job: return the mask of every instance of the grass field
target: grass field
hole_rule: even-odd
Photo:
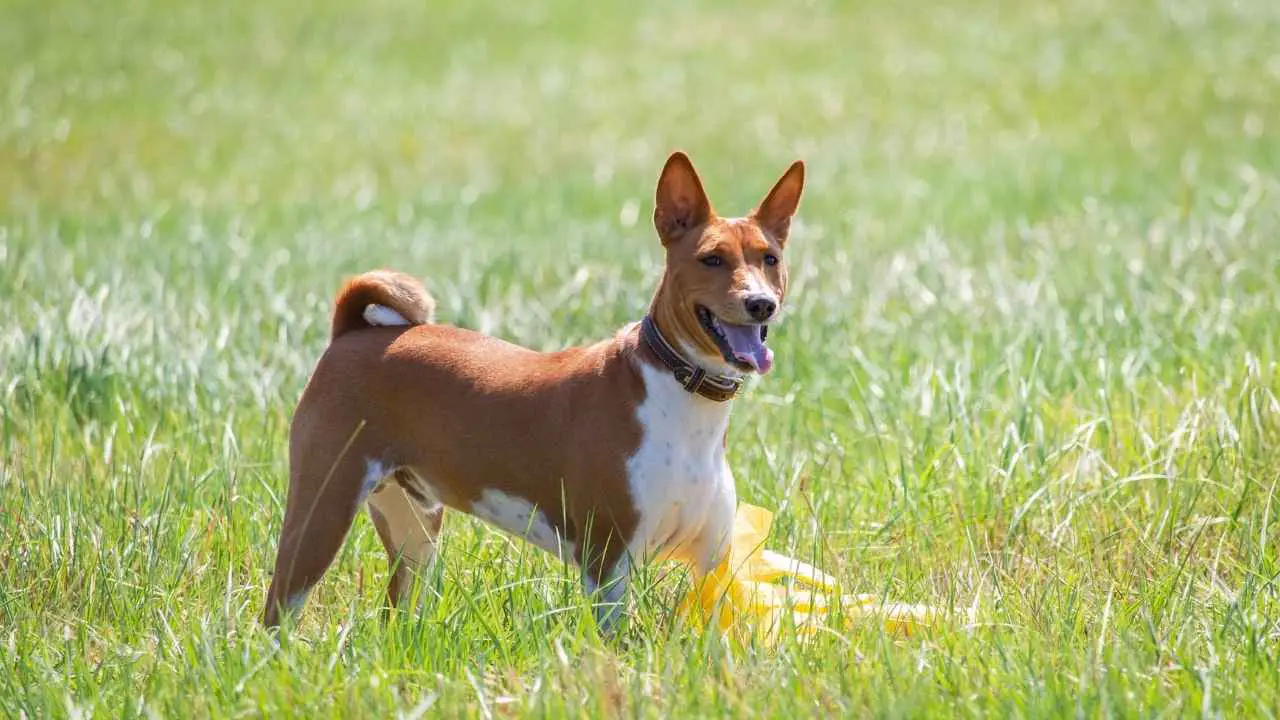
[[[424,3],[3,0],[0,16],[0,715],[17,717],[526,715],[1265,716],[1280,713],[1280,62],[1280,4],[1270,0],[1038,0],[1034,2],[510,2]],[[785,321],[771,337],[779,366],[736,405],[729,450],[743,500],[778,510],[771,546],[829,568],[853,591],[974,611],[974,621],[903,640],[869,625],[769,648],[736,646],[680,627],[671,617],[682,583],[648,573],[617,643],[599,639],[574,573],[468,518],[452,517],[432,597],[420,617],[380,622],[385,559],[365,517],[296,628],[279,643],[258,624],[282,511],[288,417],[326,338],[329,301],[344,276],[386,264],[425,278],[446,320],[545,350],[602,337],[641,315],[660,271],[660,247],[648,222],[657,170],[674,147],[690,151],[718,208],[745,212],[794,157],[809,161],[809,187],[788,253],[794,281]]]

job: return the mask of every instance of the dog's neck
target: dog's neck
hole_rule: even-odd
[[[734,398],[741,389],[743,379],[739,373],[710,370],[691,353],[685,348],[683,352],[664,335],[651,315],[646,315],[640,325],[640,335],[643,343],[684,390],[712,401],[726,403]]]
[[[692,312],[685,310],[673,299],[680,292],[673,288],[669,276],[664,274],[649,305],[647,316],[651,318],[658,331],[671,347],[677,351],[686,362],[699,367],[708,374],[728,378],[743,379],[743,373],[737,368],[728,363],[710,344],[701,325]]]

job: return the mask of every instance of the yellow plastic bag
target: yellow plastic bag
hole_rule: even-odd
[[[941,611],[924,605],[882,604],[873,595],[840,595],[838,584],[832,576],[808,564],[763,548],[771,526],[773,514],[764,508],[743,504],[738,507],[729,558],[695,585],[679,607],[680,616],[688,617],[697,612],[704,624],[717,626],[722,633],[733,631],[763,632],[765,641],[775,640],[789,612],[797,632],[811,633],[822,628],[832,606],[839,602],[845,620],[880,619],[890,631],[906,634],[935,623],[942,615]],[[791,580],[791,587],[774,583],[783,579]]]

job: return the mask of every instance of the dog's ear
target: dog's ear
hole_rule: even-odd
[[[678,240],[691,230],[708,222],[713,216],[713,211],[696,171],[687,155],[677,150],[668,158],[658,181],[654,214],[654,225],[664,246]]]
[[[750,215],[760,226],[785,246],[789,233],[791,220],[798,207],[803,190],[805,170],[803,161],[797,160],[788,168],[762,202]]]

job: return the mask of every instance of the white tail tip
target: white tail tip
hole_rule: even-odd
[[[363,318],[370,326],[405,326],[410,325],[409,321],[396,311],[386,306],[375,304],[370,304],[363,310]]]

